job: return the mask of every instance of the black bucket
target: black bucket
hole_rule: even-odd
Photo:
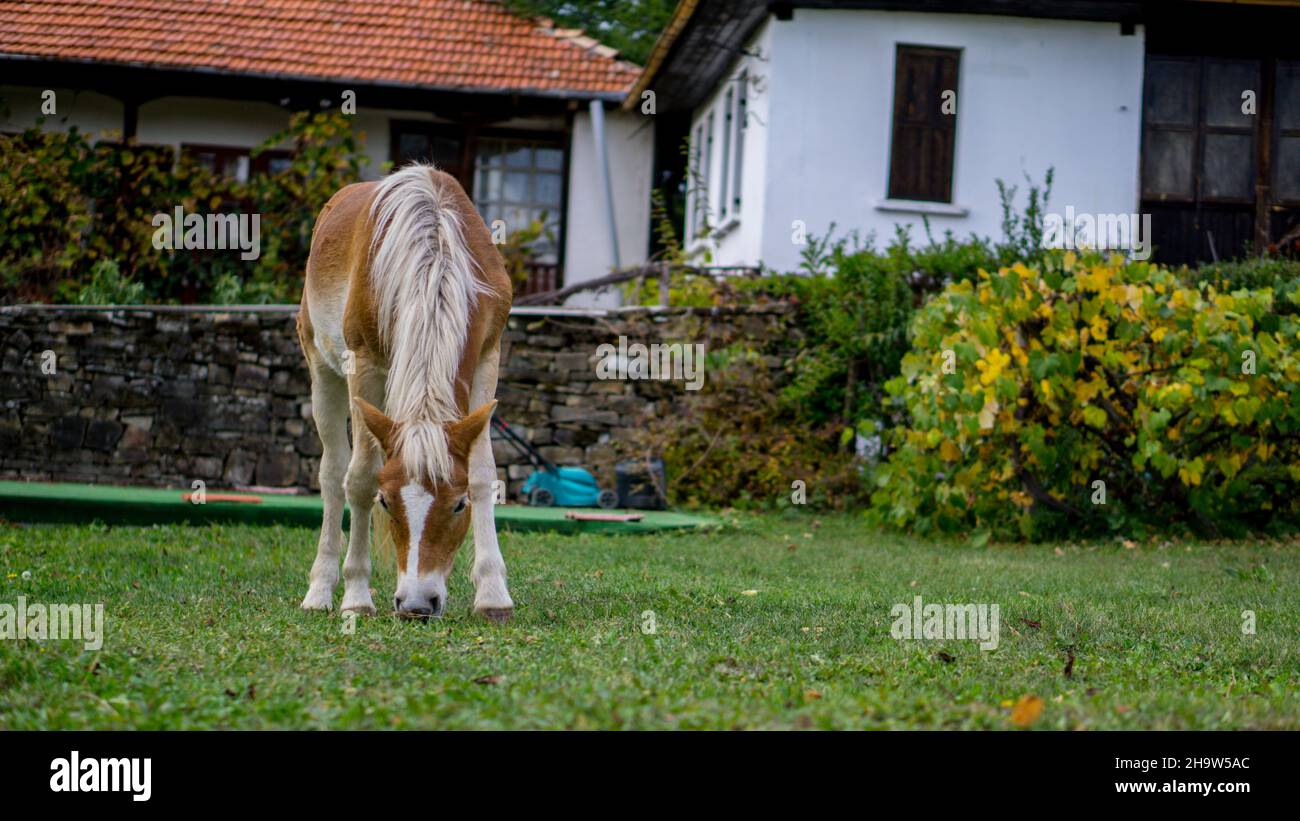
[[[619,499],[619,507],[624,508],[658,510],[666,508],[666,480],[663,460],[657,457],[649,459],[630,460],[619,463],[615,466],[616,478],[616,488]]]

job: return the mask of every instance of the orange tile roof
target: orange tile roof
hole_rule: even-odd
[[[615,52],[574,30],[556,29],[546,20],[531,20],[511,14],[496,0],[8,0],[0,4],[0,56],[18,56],[65,61],[89,61],[177,69],[199,69],[241,74],[472,91],[617,95],[626,92],[637,76],[637,66],[618,60]]]

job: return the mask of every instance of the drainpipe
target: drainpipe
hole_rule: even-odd
[[[598,172],[604,189],[609,237],[614,271],[622,270],[617,235],[613,194],[608,159],[603,104],[599,99],[593,99],[590,103],[590,114],[594,140],[597,152]]]

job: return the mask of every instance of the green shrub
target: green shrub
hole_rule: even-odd
[[[239,282],[242,297],[254,301],[296,301],[316,215],[329,197],[345,184],[358,180],[365,157],[347,116],[331,113],[294,113],[287,128],[253,152],[289,145],[294,149],[289,165],[274,175],[255,175],[246,183],[222,178],[185,156],[175,158],[170,148],[118,142],[114,134],[97,143],[74,128],[66,132],[45,132],[36,127],[18,135],[0,135],[0,251],[0,301],[72,300],[87,285],[97,264],[111,259],[144,287],[142,302],[214,301],[213,287],[221,283],[220,298],[230,298],[232,279]],[[242,260],[237,253],[165,252],[153,248],[154,214],[171,214],[178,205],[187,213],[255,213],[260,215],[260,254],[257,260]]]
[[[678,272],[671,278],[671,305],[704,307],[784,301],[796,305],[799,336],[790,340],[796,351],[786,360],[787,379],[758,387],[752,381],[765,378],[713,370],[703,395],[687,400],[688,413],[658,418],[644,436],[645,449],[664,454],[670,471],[685,470],[669,484],[680,501],[727,505],[762,499],[788,499],[792,479],[803,478],[840,504],[864,499],[855,447],[891,425],[894,419],[882,409],[883,385],[896,374],[908,348],[907,331],[915,307],[949,282],[975,281],[982,271],[1017,261],[1042,238],[1043,211],[1053,178],[1049,169],[1045,191],[1030,183],[1030,198],[1023,215],[1014,210],[1016,188],[998,184],[1003,198],[1004,236],[999,244],[974,236],[962,241],[949,232],[936,240],[925,222],[925,242],[914,243],[908,229],[900,225],[883,251],[875,248],[875,237],[852,232],[838,237],[832,224],[826,235],[808,238],[797,273],[713,278]],[[665,262],[678,270],[692,262],[666,216],[661,197],[655,197],[656,225]],[[623,290],[630,301],[656,305],[660,299],[657,281],[632,282]]]
[[[1037,269],[1018,264],[974,281],[954,282],[916,313],[911,351],[903,359],[900,375],[887,385],[894,411],[905,413],[908,422],[891,432],[889,461],[876,470],[873,519],[912,530],[984,531],[1038,538],[1081,532],[1188,525],[1216,533],[1292,522],[1300,510],[1300,405],[1292,400],[1300,390],[1300,320],[1274,310],[1277,302],[1297,303],[1300,291],[1242,290],[1225,293],[1208,284],[1189,288],[1171,272],[1150,265],[1069,253],[1048,256]],[[1105,505],[1098,504],[1098,482],[1104,482]]]
[[[73,302],[83,305],[129,305],[140,304],[144,301],[145,289],[142,283],[122,274],[117,263],[111,260],[101,260],[92,270],[89,281],[80,287]]]
[[[1271,255],[1247,257],[1243,259],[1204,264],[1194,269],[1182,269],[1179,277],[1194,287],[1202,283],[1210,284],[1218,291],[1225,292],[1243,288],[1252,289],[1271,288],[1276,292],[1290,292],[1300,283],[1300,260]]]
[[[79,184],[89,153],[85,141],[75,128],[66,133],[43,133],[33,130],[20,135],[0,135],[0,241],[0,280],[6,292],[28,301],[47,293],[81,261],[81,245],[93,221],[90,202],[80,194]]]
[[[756,509],[779,507],[790,504],[793,481],[802,480],[806,486],[806,503],[812,508],[841,508],[866,501],[868,495],[856,459],[838,448],[840,432],[836,426],[808,427],[780,403],[769,369],[756,360],[761,355],[755,350],[733,348],[709,352],[707,362],[708,378],[702,390],[689,396],[677,412],[655,416],[646,423],[626,455],[661,454],[666,464],[670,500],[675,504]]]
[[[828,425],[857,426],[876,418],[883,382],[895,373],[907,348],[906,331],[915,299],[909,276],[913,269],[903,235],[884,255],[869,248],[847,251],[842,244],[831,251],[829,263],[835,275],[796,275],[774,276],[742,285],[750,290],[793,301],[799,306],[799,323],[804,335],[798,354],[787,364],[792,379],[780,394],[783,407],[795,412],[803,425],[817,429]]]

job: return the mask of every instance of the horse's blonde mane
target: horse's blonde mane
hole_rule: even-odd
[[[450,193],[436,179],[433,166],[416,164],[400,170],[381,181],[371,209],[372,235],[370,279],[375,299],[379,335],[389,362],[386,390],[386,412],[397,424],[394,447],[401,455],[409,478],[435,481],[450,475],[452,465],[445,425],[461,416],[455,400],[455,384],[467,338],[471,312],[479,295],[491,290],[474,275],[478,265],[465,242],[461,216]]]

